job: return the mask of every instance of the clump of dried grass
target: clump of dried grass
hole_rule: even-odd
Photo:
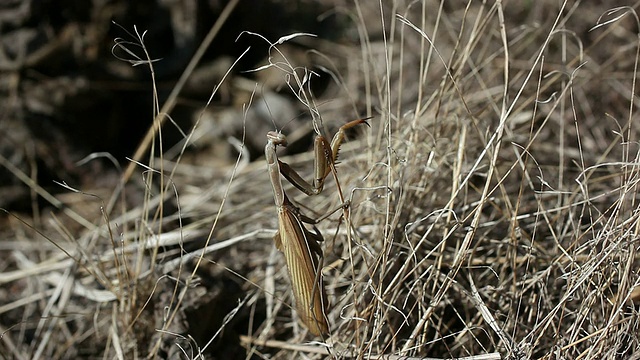
[[[381,122],[369,138],[373,154],[363,171],[366,181],[358,191],[366,192],[383,183],[389,188],[383,200],[370,196],[354,211],[360,224],[373,225],[349,257],[351,269],[340,282],[350,284],[337,323],[354,332],[342,342],[353,345],[359,354],[399,354],[417,356],[471,356],[497,351],[507,357],[610,358],[638,354],[637,289],[638,284],[635,230],[635,159],[638,151],[627,142],[636,138],[634,106],[591,108],[591,100],[606,95],[607,81],[593,87],[594,77],[602,77],[603,65],[586,62],[592,52],[600,52],[610,36],[628,34],[629,55],[637,59],[637,39],[623,19],[634,12],[628,8],[591,13],[594,37],[586,47],[569,26],[581,8],[567,9],[564,4],[538,27],[516,28],[499,3],[487,7],[469,3],[467,9],[435,15],[425,3],[419,16],[418,8],[388,23],[397,36],[386,39],[385,47],[368,46],[371,61],[379,65],[370,83],[378,84]],[[614,85],[623,97],[633,98],[634,82]],[[636,63],[626,61],[628,78],[635,79]],[[606,113],[618,120],[614,127],[607,129]],[[413,112],[398,104],[414,101]]]
[[[263,159],[250,162],[244,157],[227,167],[190,166],[178,158],[156,158],[142,178],[148,189],[139,205],[103,213],[104,225],[89,225],[85,236],[60,231],[45,235],[57,246],[12,248],[13,272],[3,272],[3,284],[14,284],[2,312],[2,349],[16,357],[63,357],[101,354],[105,357],[161,356],[198,358],[199,354],[238,351],[235,357],[324,358],[328,354],[338,358],[459,357],[494,358],[608,358],[640,356],[636,192],[638,153],[634,103],[638,45],[632,8],[608,9],[576,4],[537,2],[527,9],[510,4],[426,2],[407,6],[362,4],[353,11],[362,48],[324,48],[324,52],[350,62],[335,65],[343,77],[318,100],[308,92],[309,72],[282,58],[273,61],[311,118],[330,127],[357,116],[372,115],[371,129],[363,130],[343,146],[338,171],[345,196],[351,200],[349,224],[338,213],[318,225],[325,237],[323,274],[329,297],[330,337],[306,344],[306,331],[296,322],[283,258],[270,241],[277,224]],[[286,188],[308,215],[319,216],[341,205],[331,180],[321,196],[310,198]],[[282,157],[306,175],[311,174],[312,154]],[[385,36],[375,30],[382,22]]]

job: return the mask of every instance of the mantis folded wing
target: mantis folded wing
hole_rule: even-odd
[[[277,248],[284,253],[288,268],[294,296],[299,317],[312,333],[317,336],[328,334],[328,325],[325,313],[326,297],[321,277],[319,273],[319,258],[323,255],[319,242],[323,240],[319,232],[314,233],[306,229],[302,222],[303,217],[299,212],[297,208],[291,204],[285,194],[285,203],[278,208],[279,227],[274,239]]]

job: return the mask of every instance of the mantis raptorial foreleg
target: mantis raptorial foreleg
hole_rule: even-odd
[[[323,238],[314,225],[314,232],[308,230],[303,223],[316,224],[313,220],[301,214],[298,208],[291,203],[284,191],[280,175],[284,176],[288,181],[307,195],[317,195],[322,191],[325,179],[331,171],[335,172],[335,164],[338,154],[340,145],[344,139],[344,131],[361,123],[366,123],[366,119],[358,119],[343,125],[335,135],[330,143],[321,135],[317,136],[314,143],[315,160],[314,165],[314,180],[310,183],[306,181],[288,165],[277,158],[276,150],[277,146],[287,146],[286,137],[278,132],[269,132],[267,136],[268,140],[265,151],[269,174],[274,194],[274,199],[278,213],[278,231],[274,237],[276,247],[284,253],[287,265],[299,316],[312,333],[318,336],[328,334],[328,322],[325,314],[326,298],[324,288],[320,274],[320,260],[322,256],[322,251],[319,243]]]
[[[346,130],[360,124],[366,124],[366,119],[359,119],[348,122],[339,129],[332,139],[331,144],[323,135],[317,135],[314,141],[314,177],[311,183],[305,180],[287,164],[279,161],[281,173],[288,181],[301,191],[310,196],[319,194],[323,190],[324,182],[334,166],[338,157],[340,146],[344,140],[344,135]],[[278,140],[285,142],[279,145],[286,146],[286,138],[281,133],[269,132],[268,138],[278,137]]]

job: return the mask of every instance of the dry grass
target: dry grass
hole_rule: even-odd
[[[347,8],[359,46],[339,46],[301,35],[272,46],[272,70],[285,80],[307,112],[303,118],[307,130],[313,121],[334,129],[348,119],[372,115],[371,129],[362,129],[343,146],[338,171],[344,195],[352,201],[348,225],[339,212],[317,225],[325,236],[323,274],[330,302],[328,313],[332,336],[312,339],[296,320],[284,259],[270,240],[278,225],[264,159],[249,162],[242,145],[236,162],[226,165],[201,160],[181,150],[170,158],[157,144],[145,165],[138,166],[130,183],[144,186],[144,197],[129,199],[131,192],[115,192],[105,196],[73,193],[81,207],[48,217],[43,228],[32,227],[24,216],[11,217],[13,228],[3,230],[3,257],[0,353],[9,358],[215,358],[306,358],[478,358],[611,359],[640,357],[640,294],[637,187],[639,157],[635,83],[639,50],[637,4],[625,9],[583,2],[491,2],[427,1],[423,3],[359,2]],[[337,70],[334,84],[317,99],[308,92],[309,71],[277,52],[289,42],[312,44],[320,53],[312,59]],[[331,180],[322,195],[308,198],[289,186],[287,190],[309,216],[320,216],[341,205]],[[255,110],[268,90],[258,85],[241,113],[247,137],[255,136]],[[311,152],[282,158],[306,175],[311,174]],[[229,78],[237,92],[246,87],[242,79]],[[287,133],[286,119],[274,119]]]

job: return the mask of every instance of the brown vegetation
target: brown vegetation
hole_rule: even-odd
[[[301,1],[237,2],[148,0],[136,6],[123,1],[97,2],[51,15],[31,1],[8,1],[2,11],[0,166],[0,357],[20,359],[133,358],[354,358],[599,359],[640,358],[640,228],[637,186],[640,157],[636,82],[640,49],[638,3],[614,9],[608,2],[584,1]],[[328,300],[329,337],[313,337],[297,318],[284,258],[272,240],[278,224],[262,150],[269,130],[282,130],[289,137],[288,153],[279,156],[307,178],[312,174],[313,154],[308,150],[315,120],[330,134],[346,121],[371,115],[371,129],[357,128],[343,145],[337,170],[343,192],[350,202],[348,224],[339,210],[317,225],[324,237],[322,273]],[[342,206],[330,175],[321,196],[308,197],[287,185],[287,193],[307,216],[319,218]]]

